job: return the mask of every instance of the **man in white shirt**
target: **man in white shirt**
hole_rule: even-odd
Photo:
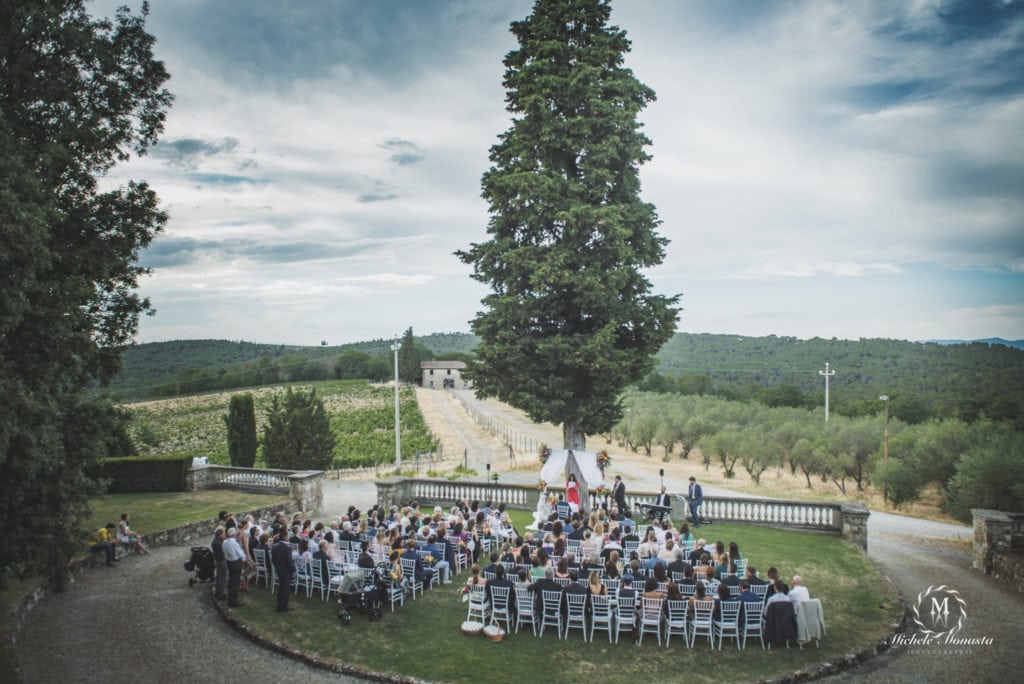
[[[228,528],[227,536],[222,545],[222,550],[227,564],[228,576],[228,607],[239,607],[238,594],[244,562],[247,560],[244,551],[237,540],[237,528]]]
[[[793,603],[794,611],[798,609],[799,603],[805,601],[810,600],[809,592],[807,588],[803,583],[802,576],[797,575],[792,578],[792,586],[789,593],[789,600]]]

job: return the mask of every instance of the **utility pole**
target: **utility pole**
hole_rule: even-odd
[[[830,377],[835,375],[835,370],[829,370],[829,364],[827,361],[825,365],[825,370],[818,370],[819,374],[825,378],[825,422],[827,423],[829,419],[829,381]]]
[[[883,458],[886,462],[888,459],[888,444],[889,430],[888,426],[889,418],[889,395],[880,395],[879,400],[884,402],[885,408],[884,429]]]
[[[395,443],[396,467],[400,470],[402,465],[400,439],[400,418],[399,395],[399,352],[400,346],[397,342],[391,345],[391,349],[394,353],[394,362],[395,384],[394,397],[395,419]]]

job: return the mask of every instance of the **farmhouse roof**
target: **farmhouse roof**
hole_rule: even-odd
[[[466,364],[461,361],[455,361],[443,360],[441,361],[421,361],[421,369],[455,369],[462,370],[466,368]]]

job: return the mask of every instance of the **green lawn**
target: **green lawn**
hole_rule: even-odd
[[[193,492],[117,494],[112,494],[94,499],[90,502],[93,512],[92,518],[97,528],[109,521],[118,522],[122,513],[130,512],[132,529],[143,534],[158,532],[196,521],[216,517],[221,510],[239,512],[285,502],[281,495],[264,495],[222,489]]]
[[[670,650],[647,641],[639,649],[625,638],[618,644],[608,644],[607,635],[597,634],[593,643],[585,643],[574,629],[566,645],[547,633],[542,641],[528,632],[510,636],[500,643],[491,643],[482,636],[467,637],[458,630],[467,613],[457,584],[434,590],[392,613],[386,609],[382,622],[372,623],[359,613],[347,627],[339,624],[335,601],[323,602],[317,593],[311,598],[292,598],[296,611],[283,616],[274,611],[274,596],[264,588],[249,595],[237,614],[258,632],[325,659],[434,681],[467,682],[519,680],[526,672],[550,682],[578,682],[597,677],[604,683],[664,679],[667,672],[685,673],[686,680],[713,681],[749,681],[796,671],[867,647],[883,637],[902,611],[897,597],[862,553],[835,536],[737,525],[715,525],[702,530],[710,539],[735,542],[762,574],[772,564],[786,577],[803,574],[813,597],[822,599],[829,634],[819,648],[761,650],[758,645],[740,652],[728,640],[722,650],[711,653],[706,638],[688,651],[677,636]]]

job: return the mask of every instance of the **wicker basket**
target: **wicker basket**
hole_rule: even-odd
[[[460,628],[463,633],[471,636],[478,635],[484,629],[484,625],[482,622],[472,621],[467,621],[462,623]]]
[[[482,630],[484,634],[491,642],[498,642],[502,641],[505,635],[505,631],[495,625],[489,625]]]

